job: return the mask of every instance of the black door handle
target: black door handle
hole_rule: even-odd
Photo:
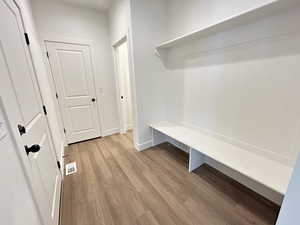
[[[36,153],[40,151],[40,146],[38,145],[32,145],[31,147],[25,146],[25,150],[27,155],[29,155],[30,151],[32,153]]]
[[[95,102],[97,100],[94,98],[92,98],[92,102]]]

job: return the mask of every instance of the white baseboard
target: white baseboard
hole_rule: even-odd
[[[136,143],[135,146],[138,151],[142,151],[152,147],[153,145],[153,141],[151,140],[149,140],[143,143]]]
[[[58,224],[59,222],[59,212],[60,208],[61,190],[61,184],[62,180],[61,180],[59,175],[57,175],[56,179],[54,192],[53,194],[51,214],[51,218],[54,222],[54,224]]]
[[[104,137],[116,134],[120,133],[120,128],[113,128],[115,129],[110,129],[103,132],[102,137]]]
[[[127,124],[126,127],[127,130],[132,130],[133,129],[133,125],[131,124]]]

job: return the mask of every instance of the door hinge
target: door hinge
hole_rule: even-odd
[[[66,129],[64,128],[63,130],[66,135]]]
[[[43,105],[43,110],[45,115],[47,115],[47,110],[45,105]]]
[[[30,42],[28,33],[24,33],[25,39],[27,45],[30,45]]]
[[[56,93],[56,97],[58,100],[58,93]]]
[[[59,169],[61,169],[61,165],[59,161],[57,161],[57,165]]]
[[[48,51],[46,52],[47,58],[49,58],[49,52]]]

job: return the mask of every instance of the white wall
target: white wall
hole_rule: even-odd
[[[112,45],[119,41],[120,40],[125,36],[126,36],[130,28],[131,23],[130,16],[130,0],[115,0],[109,11],[109,15],[110,33],[110,37]]]
[[[248,149],[264,156],[269,157],[287,165],[293,166],[299,149],[300,111],[300,105],[297,100],[300,95],[298,86],[300,82],[298,62],[300,57],[299,33],[295,33],[293,22],[300,19],[299,10],[295,10],[279,15],[273,16],[263,21],[256,22],[221,33],[212,38],[212,41],[204,40],[200,43],[194,43],[186,49],[174,50],[174,57],[175,61],[179,51],[193,56],[181,57],[181,64],[177,61],[170,70],[176,74],[181,73],[183,80],[184,98],[182,103],[183,113],[183,122],[197,126],[213,134],[243,145]],[[169,2],[168,19],[169,36],[179,35],[208,25],[238,12],[258,5],[268,1],[238,1],[233,0],[223,4],[218,1],[191,1],[187,4],[175,0]],[[197,49],[204,48],[201,44],[207,46],[221,39],[234,39],[248,43],[228,50],[224,49],[204,54],[197,54]],[[263,38],[268,37],[268,39],[257,41],[258,37]]]
[[[55,104],[51,95],[51,91],[50,87],[47,76],[48,77],[44,62],[43,61],[42,51],[41,50],[39,37],[36,31],[35,21],[34,21],[32,13],[32,8],[31,1],[17,1],[21,9],[23,19],[26,32],[29,34],[30,42],[30,50],[36,72],[37,77],[39,82],[41,92],[44,103],[47,107],[47,111],[48,113],[47,117],[51,131],[55,149],[57,157],[62,163],[62,157],[64,145],[64,137],[59,125],[58,118],[56,114],[55,108]]]
[[[171,39],[200,29],[207,26],[218,22],[234,15],[241,13],[241,12],[274,1],[272,0],[253,0],[249,1],[245,0],[229,0],[225,1],[213,0],[208,1],[202,0],[190,0],[186,1],[176,0],[167,0],[169,5],[167,13],[168,15],[168,35],[165,40]]]
[[[290,185],[289,186],[287,193],[284,199],[282,207],[278,218],[277,225],[295,225],[300,219],[299,208],[300,196],[299,192],[300,188],[300,157],[299,157],[292,176]]]
[[[157,122],[166,119],[166,110],[167,92],[170,90],[165,87],[168,85],[163,65],[159,58],[155,55],[154,50],[155,46],[162,41],[166,34],[166,8],[167,6],[165,1],[157,0],[150,1],[144,0],[131,0],[131,7],[132,39],[133,56],[135,76],[135,81],[136,97],[138,117],[138,149],[142,149],[151,146],[152,140],[151,130],[149,128],[149,124]]]
[[[51,39],[62,39],[66,38],[72,40],[86,40],[93,43],[95,63],[95,69],[96,89],[100,113],[102,135],[106,135],[120,131],[119,130],[119,123],[116,99],[113,59],[109,36],[108,14],[91,9],[84,8],[67,4],[47,1],[33,1],[33,10],[39,32],[42,38]]]
[[[298,63],[300,59],[300,35],[294,28],[295,22],[300,20],[300,9],[296,9],[223,32],[212,37],[193,42],[186,46],[180,46],[171,50],[168,60],[164,61],[165,65],[165,75],[168,80],[166,88],[170,91],[176,89],[179,93],[175,99],[170,93],[164,92],[169,99],[166,112],[167,117],[194,126],[217,137],[243,147],[264,157],[270,158],[286,165],[293,166],[300,146],[300,105],[298,101],[300,94],[299,86],[300,82],[299,74],[300,70]],[[179,0],[169,0],[167,10],[167,34],[163,40],[172,39],[210,25],[233,15],[268,2],[269,0],[244,1],[234,0],[224,2],[216,1],[192,0],[183,2]],[[206,159],[208,163],[279,204],[282,197],[271,191],[210,159]],[[226,49],[220,48],[214,51],[206,51],[210,47],[232,42],[237,41],[244,44]]]
[[[124,36],[128,35],[131,81],[133,88],[133,101],[137,103],[133,107],[135,119],[134,124],[134,138],[136,148],[140,150],[147,148],[151,145],[151,133],[148,125],[152,122],[164,119],[166,109],[164,104],[166,97],[162,94],[163,87],[162,72],[164,71],[162,63],[155,55],[153,50],[155,45],[162,40],[165,35],[165,16],[166,8],[165,1],[144,1],[116,0],[110,10],[110,31],[112,45],[121,40]],[[152,111],[155,107],[155,112]]]

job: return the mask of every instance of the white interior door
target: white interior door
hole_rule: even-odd
[[[1,17],[0,24],[0,81],[0,92],[14,136],[18,142],[19,157],[23,160],[26,171],[31,183],[41,214],[42,214],[46,224],[57,224],[58,220],[58,206],[59,200],[61,176],[56,162],[55,153],[49,133],[49,129],[43,111],[41,99],[28,49],[25,42],[21,18],[17,7],[10,1],[0,0],[0,13]],[[21,132],[19,131],[18,127],[22,127]]]
[[[90,139],[95,138],[100,136],[99,119],[97,108],[93,71],[90,47],[86,45],[82,45],[66,43],[48,42],[46,44],[49,55],[49,59],[53,76],[58,94],[61,111],[66,132],[67,139],[69,144]]]
[[[121,127],[122,133],[125,133],[133,127],[133,119],[132,104],[131,87],[129,69],[128,50],[127,41],[125,41],[116,47],[116,51],[118,75],[118,82],[120,98],[120,115]]]
[[[34,203],[33,197],[29,187],[28,182],[25,175],[22,167],[22,163],[18,156],[18,150],[14,144],[14,142],[7,119],[5,110],[3,106],[1,96],[0,97],[0,147],[1,151],[0,164],[0,178],[1,176],[0,187],[1,190],[0,195],[0,212],[1,224],[18,225],[26,224],[35,225],[41,225],[41,220],[38,215],[38,211]]]

